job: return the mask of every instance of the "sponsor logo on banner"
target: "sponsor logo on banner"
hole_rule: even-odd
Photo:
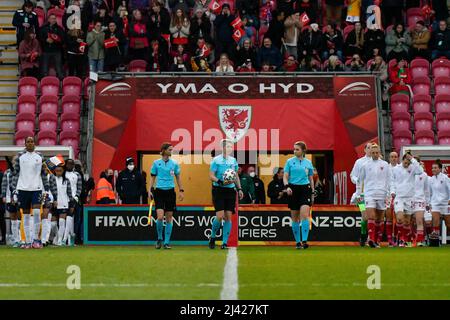
[[[107,95],[122,96],[130,96],[131,94],[131,86],[127,83],[123,82],[119,82],[117,83],[113,83],[107,86],[103,89],[100,91],[99,95],[103,95],[103,96]]]
[[[231,140],[235,143],[245,136],[250,126],[252,111],[251,106],[219,106],[219,120],[220,126],[227,138]]]
[[[368,83],[364,82],[352,82],[341,89],[338,93],[340,95],[349,96],[347,95],[355,96],[359,96],[361,95],[366,96],[370,91],[371,87]]]

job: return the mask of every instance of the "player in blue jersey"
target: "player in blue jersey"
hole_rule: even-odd
[[[176,204],[176,198],[174,178],[177,182],[179,190],[179,201],[182,201],[184,197],[184,190],[182,186],[180,175],[180,166],[176,161],[170,158],[172,154],[173,146],[169,143],[163,143],[161,147],[161,159],[155,160],[151,168],[150,189],[149,196],[155,200],[155,206],[157,214],[157,219],[156,223],[158,239],[157,238],[156,249],[160,249],[163,244],[163,220],[165,216],[166,223],[164,235],[164,249],[171,249],[170,245],[170,241],[173,225],[173,214]]]
[[[222,224],[222,220],[224,220],[223,229],[223,239],[221,248],[226,249],[228,248],[227,244],[232,225],[231,218],[235,212],[236,206],[236,188],[240,199],[244,198],[240,183],[239,177],[236,173],[235,181],[223,181],[223,173],[228,169],[232,169],[237,173],[238,167],[237,160],[230,155],[233,153],[233,141],[225,139],[221,141],[222,154],[215,156],[210,165],[210,171],[209,175],[210,179],[213,183],[212,192],[213,201],[216,213],[216,216],[213,222],[210,240],[209,241],[209,248],[214,250],[216,235]]]
[[[285,165],[283,181],[288,195],[289,201],[288,205],[291,211],[292,223],[292,227],[297,249],[305,249],[309,247],[307,243],[309,232],[309,220],[310,208],[313,202],[314,187],[313,174],[314,169],[311,161],[305,158],[307,147],[305,143],[301,141],[299,141],[294,144],[294,157],[288,159]]]

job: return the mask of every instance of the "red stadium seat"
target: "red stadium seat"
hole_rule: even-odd
[[[40,28],[45,22],[45,12],[42,8],[38,7],[37,7],[32,10],[36,13],[36,14],[38,18],[38,23]]]
[[[56,133],[57,128],[58,118],[57,114],[53,113],[41,113],[39,116],[39,130],[42,131],[55,131]]]
[[[398,131],[394,131],[393,134],[393,143],[395,150],[400,151],[402,146],[409,145],[413,144],[412,143],[412,135],[411,131],[407,130],[402,130]]]
[[[74,113],[63,113],[61,116],[61,130],[64,131],[69,131],[78,132],[80,129],[80,116]]]
[[[435,98],[435,109],[436,113],[446,112],[450,112],[450,95],[436,95]]]
[[[19,94],[21,96],[23,95],[36,96],[38,88],[38,81],[36,78],[32,77],[21,77],[18,84]]]
[[[412,90],[414,94],[414,95],[419,94],[428,95],[430,94],[431,86],[431,82],[429,78],[427,77],[419,77],[412,80]]]
[[[24,146],[25,144],[25,139],[28,137],[34,137],[34,133],[35,132],[26,130],[24,131],[17,131],[15,135],[15,144],[19,146]]]
[[[17,106],[17,113],[24,113],[35,114],[37,109],[37,105],[36,98],[35,96],[30,96],[26,95],[24,96],[20,96],[18,97]]]
[[[398,112],[392,114],[392,127],[393,131],[411,130],[410,129],[410,121],[411,117],[409,113],[407,112]]]
[[[432,73],[433,77],[450,77],[450,61],[446,59],[437,59],[432,62],[431,68],[432,66]]]
[[[67,131],[63,131],[60,133],[59,144],[61,145],[68,146],[72,146],[75,155],[77,155],[79,151],[79,135],[77,132]]]
[[[416,131],[431,130],[432,130],[433,126],[433,115],[429,112],[424,112],[420,113],[416,113],[414,116],[414,127]]]
[[[129,72],[145,72],[147,67],[147,62],[144,60],[132,60],[129,64],[129,68],[128,66]]]
[[[428,77],[429,75],[429,71],[430,65],[427,59],[417,58],[413,60],[412,60],[410,65],[410,69],[411,75],[413,79],[419,77]]]
[[[53,95],[57,96],[59,94],[59,90],[60,82],[58,78],[53,76],[47,76],[43,78],[42,78],[40,83],[41,87],[41,94],[44,95]]]
[[[47,12],[47,16],[48,18],[50,14],[55,14],[57,22],[58,25],[65,30],[66,29],[64,25],[63,24],[63,17],[65,13],[66,12],[62,9],[56,8],[57,7],[50,9]]]
[[[392,113],[405,112],[409,112],[410,106],[410,100],[408,95],[402,94],[398,94],[398,93],[391,96],[390,104],[391,110]]]
[[[57,96],[49,95],[45,95],[40,97],[40,112],[43,113],[52,113],[57,114],[58,112],[58,98]]]
[[[345,41],[348,35],[351,31],[355,29],[354,25],[347,25],[343,30],[343,37],[344,41]]]
[[[81,105],[80,107],[81,100],[79,96],[75,96],[72,95],[68,96],[63,96],[61,105],[62,113],[76,113],[74,114],[80,115]]]
[[[16,117],[16,130],[19,131],[34,131],[35,129],[35,115],[30,113],[19,113]]]
[[[413,29],[416,23],[421,20],[423,21],[424,19],[423,13],[421,8],[409,8],[406,13],[407,19],[407,24],[409,29]]]
[[[68,76],[70,77],[66,77],[63,79],[62,88],[63,95],[79,95],[81,94],[82,86],[82,82],[80,78],[76,77]]]
[[[414,95],[412,104],[413,110],[415,113],[426,112],[431,112],[432,101],[431,96],[427,95]]]
[[[435,94],[438,95],[449,95],[450,93],[450,78],[448,77],[436,77],[434,82],[435,90]]]
[[[56,132],[52,131],[40,131],[38,134],[37,144],[40,146],[52,146],[56,145],[57,140],[57,136]]]
[[[429,130],[420,130],[415,133],[415,143],[418,145],[433,145],[434,143],[434,135],[433,131]]]
[[[450,146],[450,131],[439,131],[438,134],[438,144],[441,145],[445,145]]]
[[[444,112],[436,115],[436,123],[437,131],[449,131],[450,129],[450,113],[448,112]]]

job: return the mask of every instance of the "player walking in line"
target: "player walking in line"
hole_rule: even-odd
[[[12,185],[14,195],[17,191],[18,207],[21,213],[22,219],[22,228],[24,233],[25,243],[21,244],[21,248],[29,249],[30,248],[42,248],[42,244],[39,238],[40,224],[40,207],[43,188],[47,193],[49,189],[48,181],[45,179],[47,174],[43,164],[43,156],[39,153],[35,152],[35,143],[33,137],[27,137],[25,141],[25,150],[18,153],[14,166],[14,177]],[[30,225],[30,208],[32,209],[34,221],[34,232],[32,232]]]
[[[42,222],[41,237],[41,241],[44,247],[48,245],[49,238],[51,230],[52,213],[50,211],[54,204],[52,192],[43,192],[42,199],[42,216],[41,218]],[[50,173],[48,173],[46,177],[47,180],[49,184],[50,188],[52,188],[49,181]],[[57,192],[54,190],[53,188],[53,192]]]
[[[442,172],[442,163],[438,158],[432,166],[432,172],[433,176],[429,178],[430,198],[430,204],[432,216],[432,222],[433,230],[432,234],[429,238],[439,239],[440,229],[440,221],[441,215],[445,222],[447,228],[450,228],[450,216],[449,212],[450,196],[450,180],[448,176]]]
[[[164,249],[171,249],[170,243],[170,239],[173,227],[173,215],[176,205],[176,198],[174,177],[176,181],[179,189],[179,201],[184,200],[184,190],[182,186],[180,174],[180,166],[176,161],[170,158],[174,147],[169,143],[166,142],[161,145],[161,159],[155,160],[151,168],[150,187],[149,197],[155,200],[155,205],[157,216],[156,226],[158,239],[157,238],[156,249],[160,249],[163,244],[163,231],[164,227],[163,222],[164,216],[166,221],[164,236]]]
[[[385,228],[386,233],[389,247],[394,247],[396,239],[393,239],[393,233],[396,234],[394,231],[393,222],[394,211],[392,207],[393,203],[393,199],[391,195],[389,194],[386,200],[386,207],[387,207],[385,215],[386,215]],[[399,162],[398,157],[399,159],[398,153],[394,151],[389,154],[389,160],[391,168],[391,170],[400,165]]]
[[[14,201],[13,196],[12,184],[13,176],[13,172],[9,167],[5,172],[2,179],[1,186],[1,196],[5,205],[5,216],[9,216],[11,225],[10,227],[11,233],[10,238],[10,242],[13,247],[20,247],[20,235],[19,222],[18,218],[16,201]],[[12,160],[14,164],[16,156]]]
[[[307,244],[309,232],[309,222],[310,208],[313,203],[314,186],[313,175],[314,169],[311,161],[305,158],[307,147],[305,143],[301,141],[297,141],[294,145],[294,157],[288,159],[285,165],[283,181],[286,189],[289,200],[288,206],[291,211],[292,225],[292,229],[296,244],[297,249],[306,249],[310,246]]]
[[[378,230],[376,229],[375,220],[381,221],[386,207],[386,198],[389,193],[391,177],[391,170],[389,164],[385,161],[380,159],[380,151],[377,144],[373,144],[371,147],[371,160],[367,160],[361,168],[359,174],[357,186],[358,202],[362,200],[361,197],[364,186],[364,198],[367,218],[368,238],[368,243],[371,248],[379,248],[380,246],[376,241]]]
[[[399,235],[399,247],[411,246],[408,240],[411,232],[411,216],[413,212],[413,199],[415,192],[415,177],[422,175],[423,169],[414,157],[408,152],[402,157],[402,165],[396,167],[392,170],[391,193],[394,203],[394,209],[396,216]]]
[[[64,166],[60,165],[55,168],[54,172],[55,174],[49,176],[49,182],[54,202],[56,209],[54,217],[58,220],[58,230],[56,246],[64,246],[67,244],[63,241],[66,227],[66,219],[69,212],[69,205],[72,200],[73,202],[72,194],[71,185],[70,181],[66,178]]]
[[[350,174],[350,177],[353,184],[357,185],[359,180],[360,172],[361,168],[367,161],[371,160],[371,147],[373,143],[370,142],[365,145],[365,149],[364,150],[365,154],[362,158],[357,159]],[[363,246],[367,243],[367,216],[365,211],[361,211],[362,218],[361,225],[361,230],[360,245]],[[351,201],[353,204],[360,195],[355,192],[352,197]],[[360,201],[364,202],[364,197],[361,197]]]
[[[238,165],[237,160],[231,155],[233,152],[233,143],[231,140],[223,139],[221,143],[222,154],[218,155],[211,160],[209,177],[213,184],[212,191],[213,204],[216,212],[216,216],[213,222],[210,239],[209,240],[209,248],[214,250],[216,235],[222,225],[222,220],[224,220],[223,227],[223,239],[221,249],[228,249],[228,240],[232,227],[231,216],[235,213],[236,207],[236,188],[237,188],[239,199],[243,199],[243,194],[238,174],[237,175]],[[224,174],[229,169],[235,170],[234,180],[224,179]]]
[[[72,200],[69,204],[69,211],[66,218],[66,228],[62,242],[69,244],[67,245],[73,246],[75,241],[74,226],[74,215],[79,215],[79,200],[82,189],[82,178],[80,174],[74,170],[74,160],[68,158],[65,163],[65,176],[69,181],[71,186],[72,196]]]
[[[425,171],[424,164],[423,162],[420,162],[420,159],[416,159],[420,164],[423,170],[422,174],[415,176],[414,190],[413,205],[413,213],[415,217],[417,231],[415,241],[417,246],[425,246],[424,237],[424,213],[426,209],[427,205],[430,201],[429,182],[429,178]]]

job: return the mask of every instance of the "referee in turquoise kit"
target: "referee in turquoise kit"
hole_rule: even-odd
[[[221,142],[222,153],[214,158],[211,163],[209,176],[213,184],[212,194],[216,215],[212,225],[211,236],[209,242],[209,249],[215,249],[215,238],[222,225],[222,220],[224,220],[223,231],[223,240],[221,249],[228,249],[227,243],[231,231],[232,224],[231,217],[235,213],[236,205],[236,190],[238,191],[239,199],[243,199],[243,194],[240,183],[239,177],[237,173],[238,165],[236,158],[232,157],[233,149],[233,142],[224,138]],[[223,181],[223,174],[228,169],[233,169],[236,173],[235,181]]]
[[[294,157],[288,159],[285,165],[283,178],[284,186],[287,192],[289,201],[288,206],[291,211],[292,225],[292,229],[296,244],[296,249],[305,249],[309,247],[307,243],[309,232],[309,222],[310,208],[313,202],[314,187],[313,174],[313,167],[312,162],[305,158],[307,147],[305,143],[301,141],[297,141],[294,145]]]
[[[162,144],[161,149],[161,158],[154,161],[151,168],[150,189],[149,196],[155,200],[155,205],[157,216],[156,224],[158,237],[156,245],[156,249],[160,249],[163,242],[163,228],[164,230],[163,220],[165,216],[164,249],[171,249],[170,245],[170,241],[173,225],[173,213],[176,207],[176,197],[174,180],[176,180],[179,188],[179,200],[182,201],[184,197],[184,191],[181,183],[180,170],[179,164],[174,160],[170,158],[174,147],[168,142]],[[156,188],[154,188],[155,180],[156,182]]]

